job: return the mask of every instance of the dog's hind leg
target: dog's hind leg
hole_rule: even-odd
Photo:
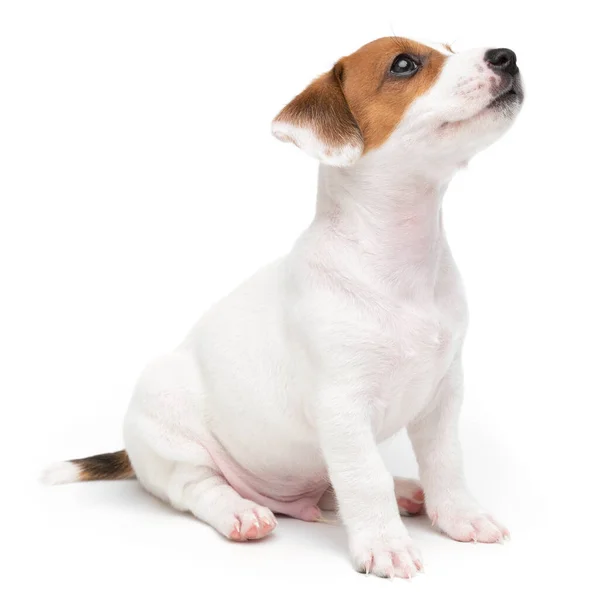
[[[276,527],[276,521],[272,512],[267,508],[241,497],[218,472],[209,466],[194,466],[181,463],[175,465],[169,481],[167,493],[169,501],[174,507],[184,511],[189,511],[202,521],[210,525],[224,536],[236,541],[243,541],[265,537]]]
[[[124,431],[127,452],[136,476],[147,490],[180,510],[189,512],[228,538],[238,541],[262,538],[276,527],[275,517],[269,509],[241,497],[229,484],[202,443],[204,392],[199,371],[192,357],[182,353],[175,353],[153,362],[143,373],[137,386],[126,418]]]
[[[423,489],[418,481],[419,480],[398,477],[394,477],[394,487],[396,499],[399,509],[401,515],[406,516],[413,516],[423,513],[425,499]]]

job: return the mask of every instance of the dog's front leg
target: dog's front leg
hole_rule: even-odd
[[[321,396],[317,411],[317,421],[321,446],[327,465],[330,479],[336,494],[340,515],[347,529],[351,553],[354,565],[357,570],[385,577],[397,576],[409,579],[423,568],[420,556],[400,518],[395,496],[393,478],[386,468],[378,451],[372,428],[372,400],[359,384],[347,384],[328,388]]]
[[[440,384],[431,410],[408,426],[408,433],[415,452],[419,468],[420,478],[425,494],[426,511],[433,523],[452,538],[461,541],[485,542],[492,543],[501,541],[509,536],[508,531],[481,508],[467,489],[463,466],[461,449],[458,437],[458,423],[463,391],[463,378],[460,357],[458,357]]]

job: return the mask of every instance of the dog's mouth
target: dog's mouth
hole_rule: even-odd
[[[490,102],[481,110],[467,119],[455,121],[442,122],[441,129],[445,129],[456,128],[467,123],[472,122],[488,111],[502,111],[507,117],[512,115],[511,107],[520,105],[523,101],[524,95],[519,76],[512,78],[509,86],[496,94]]]
[[[514,104],[515,103],[520,103],[523,99],[523,93],[519,82],[514,78],[509,88],[505,90],[498,95],[487,105],[486,109],[493,109],[497,107],[502,107]]]

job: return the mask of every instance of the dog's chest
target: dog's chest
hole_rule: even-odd
[[[441,380],[445,376],[462,344],[466,328],[466,307],[461,294],[447,296],[438,301],[416,305],[408,304],[388,315],[389,326],[381,330],[380,388],[374,408],[374,422],[378,438],[384,439],[402,429],[421,412],[432,399]]]

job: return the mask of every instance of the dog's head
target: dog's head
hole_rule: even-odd
[[[514,52],[507,49],[479,49],[455,53],[448,47],[438,50],[407,39],[388,37],[371,42],[352,54],[339,60],[332,69],[315,80],[280,112],[273,122],[273,133],[280,140],[293,143],[324,163],[343,167],[351,165],[362,158],[379,152],[438,163],[442,161],[459,164],[469,160],[475,153],[492,143],[509,128],[520,109],[523,99],[521,79]]]

